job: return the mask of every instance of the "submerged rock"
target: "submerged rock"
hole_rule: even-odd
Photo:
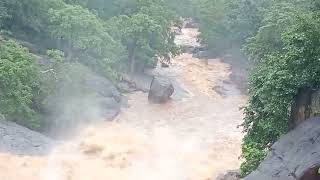
[[[170,98],[170,97],[174,92],[174,88],[171,82],[168,78],[165,77],[155,76],[152,81],[151,84],[148,98],[150,102],[157,103],[163,103],[167,102]]]
[[[305,174],[307,174],[309,180],[316,179],[320,179],[319,173],[313,173],[313,177],[309,177],[310,172],[316,167],[320,165],[320,117],[306,121],[293,130],[284,136],[277,142],[272,146],[271,151],[256,171],[244,178],[244,180],[300,180],[304,180]]]
[[[215,180],[240,180],[241,176],[240,177],[240,172],[237,170],[233,171],[229,171],[225,173],[218,176]]]

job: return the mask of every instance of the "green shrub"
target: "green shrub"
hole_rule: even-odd
[[[0,39],[0,113],[5,119],[19,123],[27,126],[31,128],[37,128],[39,125],[39,121],[37,118],[37,114],[32,107],[33,103],[33,99],[39,87],[39,83],[38,68],[35,62],[35,57],[27,51],[28,50],[17,43],[13,41],[9,40]]]

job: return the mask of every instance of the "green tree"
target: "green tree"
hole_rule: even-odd
[[[88,10],[81,7],[77,5],[66,5],[62,8],[56,9],[50,9],[49,13],[50,19],[50,30],[53,36],[63,41],[68,44],[67,52],[70,60],[73,58],[73,48],[78,50],[104,58],[115,60],[117,58],[119,50],[117,46],[119,46],[106,31],[104,27],[104,23],[92,13]]]
[[[136,68],[134,67],[138,64],[147,65],[152,65],[157,62],[157,58],[166,57],[170,54],[174,56],[174,55],[178,54],[178,49],[174,43],[174,35],[170,32],[170,28],[173,24],[177,17],[162,4],[151,1],[137,1],[137,4],[131,12],[138,12],[131,15],[123,15],[115,17],[111,19],[107,22],[108,26],[113,37],[120,40],[126,48],[128,57],[128,61],[130,65],[130,71],[134,72]]]
[[[4,2],[1,1],[0,4],[0,30],[2,27],[4,22],[9,16],[7,11],[7,7],[6,7]]]
[[[128,58],[130,65],[130,71],[133,72],[135,71],[136,59],[137,53],[145,53],[142,55],[147,55],[147,53],[155,54],[150,46],[152,36],[157,33],[160,27],[147,15],[143,14],[136,14],[131,17],[125,16],[120,16],[112,19],[112,24],[117,26],[120,33],[121,39],[123,43],[126,47],[128,52]]]
[[[225,0],[198,0],[197,3],[197,8],[196,19],[198,19],[200,26],[201,35],[200,36],[202,43],[205,44],[214,51],[216,52],[220,52],[221,50],[226,48],[230,45],[226,35],[227,35],[229,30],[228,27],[226,20],[226,5]]]
[[[0,107],[0,113],[5,119],[13,121],[27,126],[31,128],[36,128],[39,126],[39,122],[37,118],[37,114],[33,108],[33,100],[39,88],[38,68],[35,62],[35,57],[29,53],[27,49],[13,41],[9,40],[0,39]]]
[[[95,71],[109,77],[114,77],[114,72],[113,68],[114,64],[121,60],[124,53],[122,45],[112,37],[109,34],[104,21],[88,10],[78,5],[72,5],[64,4],[64,6],[58,9],[50,9],[49,12],[50,33],[57,39],[60,45],[58,47],[66,53],[68,61],[77,61],[89,66]]]
[[[239,0],[235,1],[231,0],[193,0],[196,5],[196,10],[195,19],[199,21],[200,27],[201,35],[200,37],[203,43],[207,45],[210,49],[217,53],[223,53],[224,51],[234,47],[240,47],[245,43],[247,39],[255,35],[261,25],[265,9],[269,7],[270,1],[262,0]]]
[[[243,49],[250,58],[254,60],[258,61],[271,54],[278,51],[282,50],[284,46],[283,40],[281,35],[285,32],[289,30],[291,27],[297,23],[298,18],[297,14],[302,14],[310,10],[308,6],[303,6],[307,4],[305,2],[301,3],[301,1],[293,2],[279,1],[279,2],[272,4],[264,14],[263,19],[257,32],[255,35],[248,38]]]

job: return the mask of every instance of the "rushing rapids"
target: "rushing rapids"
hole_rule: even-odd
[[[217,59],[210,59],[208,65],[203,60],[195,58],[190,54],[185,53],[174,59],[170,68],[158,68],[152,73],[164,74],[175,80],[182,90],[175,92],[172,102],[162,105],[155,105],[148,102],[147,94],[139,92],[128,95],[129,107],[123,110],[114,122],[109,122],[93,124],[81,130],[75,138],[62,143],[55,148],[50,155],[41,157],[18,156],[4,153],[0,154],[0,180],[8,180],[30,179],[35,180],[205,180],[210,179],[227,170],[237,169],[241,163],[239,159],[242,135],[241,130],[236,127],[242,123],[242,112],[238,109],[246,103],[246,96],[241,94],[234,83],[225,84],[224,82],[229,81],[231,70],[230,65]],[[176,43],[180,45],[199,46],[196,40],[198,33],[197,29],[183,29],[183,33],[177,37]],[[214,89],[218,87],[222,88],[223,96]]]

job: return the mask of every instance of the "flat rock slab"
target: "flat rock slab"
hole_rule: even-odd
[[[271,151],[266,158],[261,164],[258,169],[251,174],[247,176],[244,180],[296,180],[301,178],[308,170],[316,165],[320,165],[320,118],[314,118],[309,120],[298,126],[298,127],[282,137],[279,141],[274,144]]]

